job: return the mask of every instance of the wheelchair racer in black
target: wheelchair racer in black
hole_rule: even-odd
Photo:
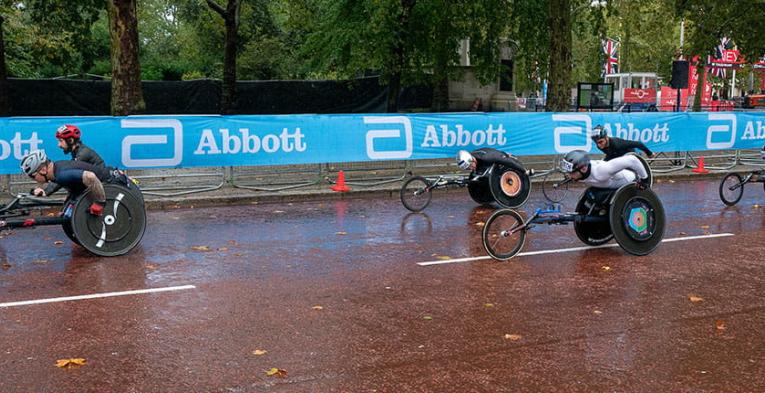
[[[604,161],[608,161],[615,158],[623,156],[628,153],[632,152],[636,149],[643,151],[647,157],[652,158],[656,155],[641,142],[623,139],[609,136],[607,132],[603,126],[598,125],[593,128],[591,135],[591,139],[595,142],[597,146],[605,155]]]
[[[81,138],[82,132],[77,126],[67,124],[58,128],[55,136],[58,141],[58,147],[62,149],[65,154],[71,154],[72,160],[84,162],[91,164],[98,167],[105,167],[103,159],[94,150],[82,143]],[[58,191],[62,186],[55,182],[50,182],[44,190],[43,196],[48,196]]]
[[[46,183],[55,182],[69,192],[69,200],[77,197],[86,191],[90,190],[92,197],[92,202],[88,210],[92,214],[98,216],[102,215],[106,198],[103,182],[126,182],[127,177],[120,171],[94,165],[80,161],[63,160],[54,162],[48,159],[43,150],[37,150],[29,153],[21,159],[21,168],[23,172],[38,183],[38,187],[32,190],[32,194],[36,196],[44,196],[45,192],[42,186]]]
[[[527,171],[511,154],[492,148],[481,148],[470,152],[463,150],[459,151],[457,157],[457,163],[459,168],[463,170],[470,170],[472,174],[483,174],[493,164],[501,164],[520,173],[525,173],[529,175],[533,175],[533,168]]]

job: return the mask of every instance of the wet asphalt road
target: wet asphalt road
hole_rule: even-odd
[[[481,224],[492,211],[475,205],[464,190],[436,193],[425,214],[408,214],[396,197],[305,203],[149,211],[149,227],[140,247],[125,257],[98,258],[71,244],[57,226],[7,232],[0,242],[0,303],[193,284],[194,289],[0,308],[0,392],[309,392],[498,391],[765,392],[765,256],[765,193],[759,185],[749,185],[740,204],[726,209],[717,196],[717,178],[699,181],[656,184],[670,220],[665,238],[727,233],[733,236],[663,243],[650,257],[631,257],[617,247],[517,257],[509,262],[481,260],[423,266],[416,263],[485,255],[480,242]],[[533,228],[523,251],[582,247],[571,226],[544,226]],[[85,366],[65,369],[55,367],[57,359],[86,358]],[[524,210],[540,206],[541,193],[536,189]],[[570,192],[564,206],[572,210],[578,193]],[[271,367],[287,371],[283,377],[265,375]]]

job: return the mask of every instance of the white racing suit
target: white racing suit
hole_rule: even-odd
[[[617,189],[622,186],[636,181],[636,174],[641,179],[646,179],[648,175],[640,159],[632,155],[626,155],[609,161],[597,160],[590,161],[590,171],[589,176],[581,181],[589,186],[594,187],[612,189]]]

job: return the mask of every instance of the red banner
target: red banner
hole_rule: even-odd
[[[659,110],[664,111],[674,111],[676,107],[677,94],[677,90],[672,88],[668,86],[661,86],[661,97],[660,99]],[[681,101],[680,110],[683,111],[685,110],[688,96],[688,89],[681,89]]]
[[[651,88],[647,89],[625,88],[623,101],[626,103],[647,103],[656,104],[656,89]]]

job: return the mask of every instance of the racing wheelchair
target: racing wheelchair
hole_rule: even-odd
[[[501,209],[492,214],[486,222],[482,232],[482,240],[484,248],[491,257],[498,260],[507,260],[518,254],[524,245],[527,232],[537,224],[562,225],[573,223],[575,233],[582,242],[591,246],[598,246],[615,239],[618,245],[628,253],[640,256],[649,254],[658,246],[663,237],[666,223],[665,212],[661,201],[651,188],[641,189],[635,184],[627,184],[617,189],[609,189],[593,187],[587,188],[580,197],[573,212],[563,213],[559,204],[549,204],[545,209],[537,209],[527,221],[520,213],[512,209]],[[649,173],[648,185],[652,184],[652,175],[646,162],[641,158]]]
[[[419,212],[426,208],[431,202],[433,190],[452,186],[467,187],[470,197],[479,204],[489,204],[495,202],[504,208],[515,208],[524,204],[529,197],[531,190],[531,181],[525,170],[521,172],[497,163],[493,163],[480,173],[472,173],[468,175],[442,175],[434,177],[415,176],[411,177],[404,182],[400,190],[400,200],[407,209],[413,212]],[[511,157],[519,166],[523,167],[520,161]]]
[[[728,206],[732,206],[738,203],[743,196],[744,186],[748,183],[763,183],[763,187],[765,190],[765,175],[764,171],[757,170],[759,171],[752,171],[744,177],[737,173],[730,173],[725,176],[720,183],[719,188],[719,196],[723,203]]]
[[[103,183],[106,199],[102,216],[93,216],[87,211],[92,202],[88,191],[75,198],[65,200],[60,214],[52,217],[30,214],[34,211],[61,206],[61,202],[18,193],[8,204],[0,206],[0,229],[30,227],[42,225],[61,225],[67,237],[93,254],[100,256],[116,256],[126,254],[141,242],[146,226],[146,215],[143,197],[137,185],[132,182],[123,183]]]

